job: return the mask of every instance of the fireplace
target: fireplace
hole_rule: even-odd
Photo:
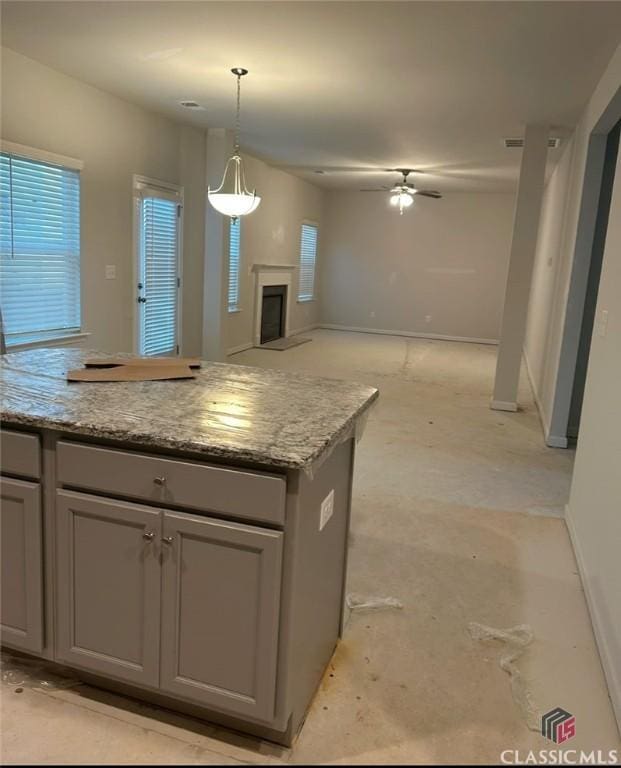
[[[289,324],[292,310],[291,303],[295,296],[295,291],[293,287],[293,274],[296,267],[292,265],[264,264],[253,264],[252,269],[255,275],[255,290],[253,336],[253,342],[256,347],[270,340],[289,336],[290,332]],[[263,313],[266,308],[271,318],[271,329],[263,329]],[[276,291],[264,291],[269,288]]]
[[[262,344],[285,336],[287,285],[270,285],[262,288],[262,303],[260,337],[260,343]]]

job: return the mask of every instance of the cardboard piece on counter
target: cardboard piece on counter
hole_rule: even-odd
[[[88,368],[72,370],[67,373],[67,381],[80,382],[119,382],[148,381],[195,378],[195,373],[186,365],[168,365],[158,366],[152,365],[140,366],[135,365],[118,365],[114,367],[98,368]]]
[[[145,367],[184,366],[192,368],[201,368],[201,359],[193,358],[167,357],[150,357],[118,358],[111,357],[109,358],[89,358],[84,363],[85,367],[106,368],[110,368],[116,366],[138,366]]]

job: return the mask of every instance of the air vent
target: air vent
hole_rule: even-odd
[[[524,144],[524,138],[504,138],[503,141],[505,148],[511,149],[514,148],[523,148]],[[548,148],[559,148],[561,141],[559,137],[548,138]]]
[[[181,106],[182,106],[189,109],[203,109],[196,101],[190,100],[185,100],[179,102]]]

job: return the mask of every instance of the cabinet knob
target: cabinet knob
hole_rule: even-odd
[[[144,532],[143,535],[143,539],[150,541],[153,540],[155,535],[154,532]]]
[[[155,477],[153,480],[154,484],[158,485],[159,486],[164,486],[166,483],[166,477],[164,476],[158,476],[160,477]]]
[[[166,544],[171,545],[173,542],[173,537],[169,536],[165,536],[162,538],[162,542]]]

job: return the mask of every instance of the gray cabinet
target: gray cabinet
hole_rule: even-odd
[[[218,709],[268,722],[274,718],[283,532],[276,531],[181,513],[165,512],[163,516],[163,539],[166,543],[162,563],[162,631],[160,687],[164,691]]]
[[[157,509],[65,491],[58,491],[56,501],[57,531],[57,660],[98,673],[133,683],[155,687],[159,678],[160,588],[160,562],[161,514]]]
[[[0,482],[1,574],[1,635],[3,644],[32,653],[40,653],[43,648],[44,631],[43,616],[43,549],[42,516],[39,484],[7,478],[2,478]]]

